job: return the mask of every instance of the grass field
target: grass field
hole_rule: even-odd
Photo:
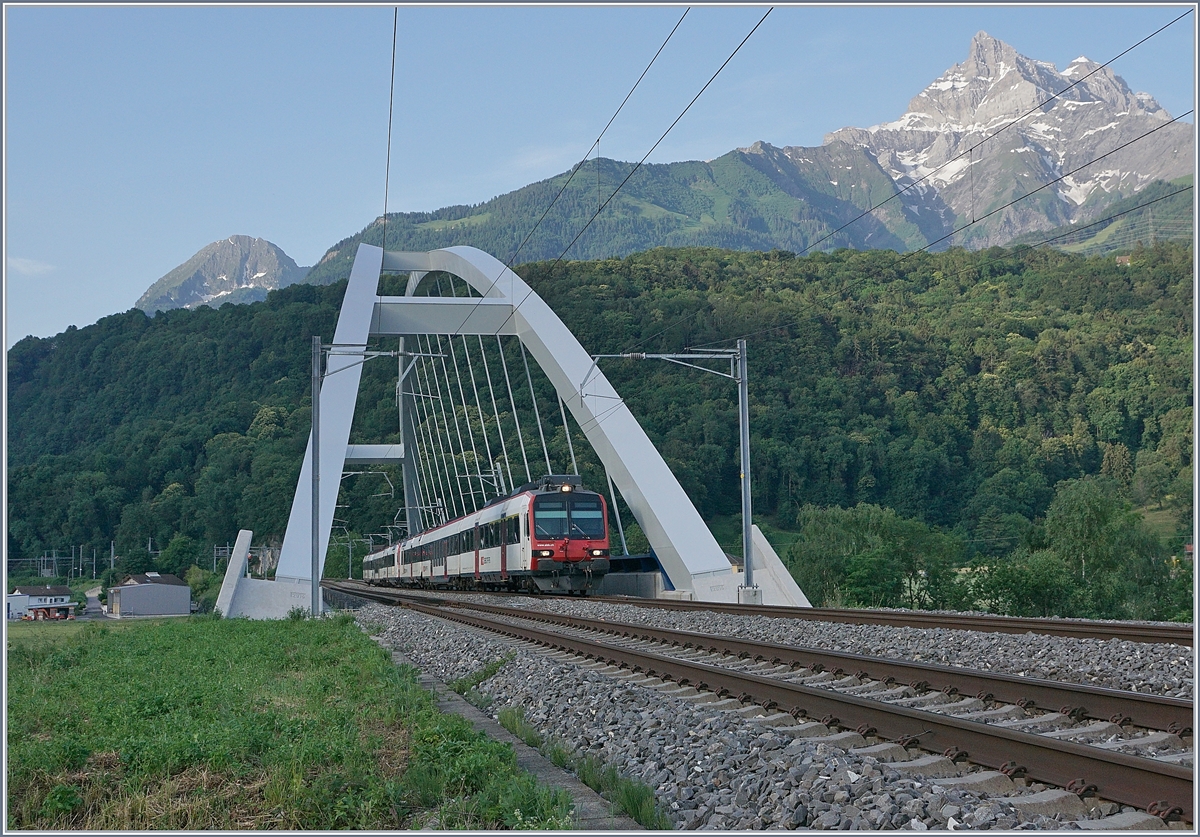
[[[259,622],[198,617],[160,622],[11,625],[7,653],[8,717],[8,828],[52,830],[249,829],[570,828],[569,796],[540,786],[516,768],[511,747],[487,739],[459,717],[439,714],[430,695],[417,686],[414,669],[393,666],[388,655],[360,632],[349,617]]]

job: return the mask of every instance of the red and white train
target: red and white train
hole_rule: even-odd
[[[609,545],[606,502],[601,494],[581,489],[579,476],[547,476],[473,513],[428,530],[364,559],[364,580],[369,583],[390,586],[442,587],[460,589],[562,592],[583,595],[598,584],[609,569]]]

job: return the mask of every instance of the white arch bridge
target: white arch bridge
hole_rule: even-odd
[[[574,451],[565,411],[570,413],[617,489],[648,539],[672,595],[704,601],[735,601],[742,581],[680,485],[612,385],[560,319],[524,281],[497,259],[475,248],[461,246],[426,252],[395,252],[360,243],[354,262],[319,392],[318,432],[319,484],[317,503],[313,503],[313,440],[310,436],[274,580],[246,578],[246,563],[252,532],[241,531],[216,606],[225,615],[276,619],[295,607],[310,609],[314,538],[321,558],[327,553],[342,474],[346,468],[385,464],[401,466],[406,527],[412,533],[483,506],[491,498],[542,475],[541,460],[553,472],[527,362],[530,355],[555,389],[560,404],[545,413],[549,422],[561,417],[574,468]],[[367,341],[378,336],[400,337],[397,392],[402,444],[349,445]],[[808,606],[808,602],[759,530],[754,526],[754,578],[765,604]],[[379,280],[382,274],[409,274],[405,296],[378,296]],[[527,382],[534,416],[522,429],[514,396]],[[510,370],[502,340],[516,338],[522,365]],[[505,404],[518,443],[508,446],[496,394]],[[442,295],[415,295],[425,276],[432,273]],[[477,380],[484,379],[487,397],[481,400]]]

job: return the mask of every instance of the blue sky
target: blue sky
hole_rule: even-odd
[[[28,334],[48,336],[130,308],[147,286],[205,245],[235,233],[268,238],[305,266],[378,216],[383,208],[393,7],[86,6],[5,6],[5,347]],[[681,14],[684,6],[537,7],[400,7],[389,212],[476,203],[565,170],[582,157]],[[971,36],[983,29],[1028,56],[1064,66],[1079,55],[1105,62],[1181,13],[1186,6],[1006,6],[778,7],[651,158],[652,162],[711,158],[761,139],[776,145],[817,145],[833,129],[890,121],[903,113],[909,100],[948,67],[965,59]],[[601,143],[605,157],[638,160],[762,15],[767,6],[695,7]],[[1194,13],[1112,66],[1135,90],[1151,92],[1173,116],[1194,107]]]

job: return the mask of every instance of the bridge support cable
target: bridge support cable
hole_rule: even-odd
[[[488,496],[470,416],[457,357],[455,352],[453,334],[447,334],[447,344],[463,411],[463,419],[467,428],[467,439],[470,443],[475,479],[479,487],[481,502],[477,502],[468,464],[465,444],[459,427],[457,406],[453,402],[453,387],[450,380],[448,368],[443,357],[442,364],[446,378],[447,390],[451,399],[451,408],[454,414],[456,431],[458,435],[468,493],[471,499],[472,510],[476,510],[488,501]],[[464,296],[471,297],[470,285],[457,277],[448,275],[449,297],[459,299],[458,286],[461,282],[465,289]],[[436,286],[439,296],[444,296],[440,275],[436,280]],[[439,353],[443,352],[441,335],[437,335]]]
[[[413,359],[411,378],[413,408],[410,414],[417,451],[416,471],[424,482],[424,498],[430,509],[432,520],[437,498],[443,493],[436,481],[435,475],[436,461],[430,436],[427,398],[425,394],[416,392],[415,387],[419,386],[419,370],[416,363],[424,359]]]
[[[488,494],[485,484],[471,419],[460,372],[460,368],[454,348],[454,335],[447,335],[447,349],[450,355],[455,374],[455,379],[460,396],[464,419],[467,429],[467,436],[470,442],[472,456],[479,486],[482,503],[474,504],[474,492],[472,488],[472,501],[476,509],[487,502]],[[464,459],[466,454],[464,449]]]
[[[423,461],[430,488],[430,505],[437,509],[441,518],[440,522],[445,522],[446,498],[450,496],[449,480],[445,475],[445,468],[438,465],[438,450],[435,446],[435,438],[438,432],[432,404],[433,396],[427,392],[422,392],[420,403],[423,416],[421,423],[422,436],[426,453]],[[421,366],[413,376],[419,380],[419,374],[428,371],[424,367],[425,359],[421,358]],[[444,465],[444,451],[442,453]]]
[[[476,408],[488,463],[493,470],[492,477],[496,492],[495,496],[500,496],[504,493],[501,482],[497,477],[495,471],[497,464],[494,458],[487,429],[486,419],[483,410],[473,364],[470,355],[469,346],[466,335],[461,335],[464,356],[465,356],[475,400]]]
[[[463,491],[463,480],[465,475],[459,467],[460,453],[455,453],[454,438],[450,433],[451,426],[446,407],[449,392],[443,393],[440,378],[438,374],[438,359],[431,358],[426,377],[433,382],[433,389],[438,399],[437,410],[441,415],[441,431],[435,435],[443,452],[443,460],[449,460],[445,478],[452,484],[451,497],[458,497],[450,517],[456,517],[468,512],[466,497]],[[432,355],[434,352],[434,336],[427,336],[427,344]],[[451,481],[451,469],[454,473]]]
[[[412,399],[411,409],[407,411],[410,424],[413,456],[409,455],[406,447],[406,469],[411,467],[421,494],[418,509],[427,508],[431,522],[434,518],[434,501],[438,493],[433,483],[430,468],[431,450],[425,445],[425,435],[428,429],[424,422],[420,421],[418,405],[423,406],[424,399],[416,397],[415,393],[410,391],[407,395]],[[421,511],[422,516],[415,531],[411,520],[406,520],[410,536],[426,528],[424,524],[425,511]],[[408,368],[408,374],[412,377],[411,387],[416,380],[415,358]],[[402,379],[401,384],[402,397],[404,395]]]
[[[467,465],[467,453],[462,441],[462,429],[458,424],[458,412],[455,408],[454,393],[450,385],[450,374],[446,366],[445,357],[432,357],[433,382],[437,387],[439,399],[438,408],[442,413],[442,422],[445,429],[446,450],[450,451],[450,461],[454,468],[458,499],[460,503],[460,511],[452,517],[457,517],[474,511],[474,491],[470,485],[470,471]],[[430,339],[430,348],[433,344],[433,338],[437,338],[438,354],[442,354],[442,335],[432,335]],[[450,420],[454,421],[455,436],[450,435]],[[438,378],[438,366],[442,367],[442,377]],[[457,437],[459,450],[455,451],[454,444]],[[445,392],[441,391],[443,378],[446,386]],[[446,410],[449,406],[450,417],[446,416]]]
[[[547,474],[553,474],[554,472],[551,465],[537,403],[536,395],[534,389],[527,356],[523,342],[518,342],[519,347],[527,378],[531,395],[531,401],[547,467]]]
[[[527,477],[527,482],[532,482],[532,477],[524,442],[524,438],[520,426],[518,413],[513,395],[512,386],[502,342],[498,334],[496,338],[500,359],[504,374],[509,401],[515,423],[523,461]]]
[[[487,380],[489,393],[493,408],[497,431],[499,437],[505,466],[507,472],[509,491],[515,486],[513,479],[507,446],[496,401],[494,385],[490,375],[490,371],[483,342],[482,335],[477,335],[485,376]]]
[[[453,455],[460,493],[463,504],[463,515],[474,510],[474,490],[471,486],[471,478],[467,464],[465,447],[456,407],[452,399],[452,387],[445,358],[434,358],[435,380],[438,385],[438,391],[441,396],[441,380],[444,379],[446,385],[445,400],[441,406],[444,416],[448,402],[458,444],[458,453]],[[437,341],[437,354],[443,354],[441,335],[434,335]],[[442,379],[436,378],[436,370],[440,364]],[[458,465],[460,458],[462,464],[461,475],[458,474]],[[450,419],[444,419],[448,433]],[[453,440],[451,440],[450,449],[454,453]],[[461,492],[464,482],[466,487],[466,493]],[[467,498],[469,494],[471,499],[469,505]]]
[[[450,517],[456,517],[460,514],[457,510],[460,505],[466,506],[461,497],[461,485],[458,480],[458,468],[453,456],[447,457],[446,448],[449,441],[449,428],[445,416],[445,410],[440,391],[440,385],[435,388],[430,381],[437,385],[436,364],[431,361],[428,365],[422,363],[422,368],[425,373],[424,387],[428,393],[438,404],[429,404],[429,410],[432,415],[433,421],[430,431],[441,457],[443,469],[442,474],[447,487],[442,503]],[[432,354],[432,341],[426,337],[424,352]],[[442,427],[438,426],[437,415],[439,409],[442,414]],[[459,494],[459,503],[455,502],[455,494]],[[455,479],[451,481],[451,471],[452,467]]]
[[[425,527],[422,506],[429,495],[426,488],[422,486],[419,468],[419,451],[413,418],[414,400],[405,390],[405,380],[412,371],[412,359],[405,355],[406,340],[402,334],[398,339],[398,358],[396,390],[398,417],[398,429],[404,454],[401,469],[404,497],[405,531],[410,534],[422,531]],[[394,526],[399,514],[399,509],[392,521]],[[389,544],[391,535],[389,528]]]
[[[565,407],[562,398],[557,398],[563,423],[564,431],[569,451],[573,474],[579,475],[579,471],[565,411]]]
[[[406,528],[410,536],[424,529],[425,510],[421,506],[427,506],[435,495],[431,493],[425,473],[425,453],[420,449],[423,447],[417,428],[415,409],[408,412],[408,423],[410,427],[412,444],[406,447],[406,471],[411,468],[420,498],[416,504],[411,503],[411,498],[406,495]],[[415,522],[409,519],[413,507],[421,512],[421,519]]]

